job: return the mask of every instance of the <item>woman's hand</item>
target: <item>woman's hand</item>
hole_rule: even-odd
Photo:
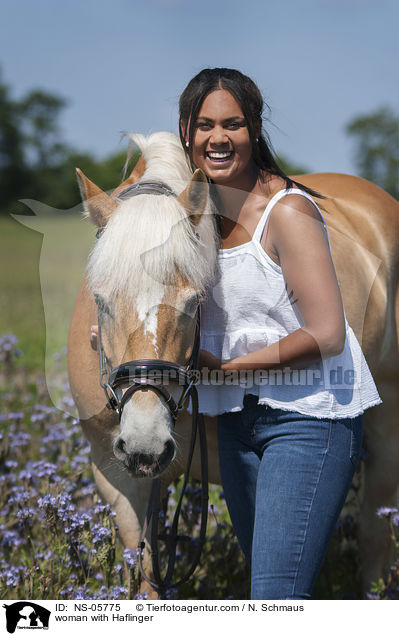
[[[201,349],[200,348],[199,355],[198,368],[201,369],[205,367],[211,370],[217,369],[221,369],[221,360],[208,351]]]

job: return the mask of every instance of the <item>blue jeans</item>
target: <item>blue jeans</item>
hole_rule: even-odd
[[[256,396],[246,395],[243,411],[223,414],[218,417],[219,459],[223,486],[227,505],[239,543],[251,568],[251,598],[256,599],[312,599],[315,581],[322,565],[337,520],[346,498],[359,459],[362,440],[362,418],[332,420],[316,418],[257,404]]]

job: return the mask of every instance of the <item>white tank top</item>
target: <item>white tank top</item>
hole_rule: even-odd
[[[297,307],[291,304],[281,268],[266,254],[260,242],[267,219],[274,205],[287,194],[304,195],[319,209],[311,197],[304,191],[293,188],[279,191],[270,200],[257,226],[251,241],[228,249],[220,249],[218,253],[219,274],[202,307],[201,320],[201,347],[223,360],[232,359],[272,344],[304,325]],[[341,354],[331,357],[297,370],[285,369],[231,374],[227,371],[223,384],[217,371],[212,372],[209,378],[202,377],[198,390],[200,412],[213,416],[226,412],[242,410],[244,394],[249,393],[258,395],[258,403],[321,418],[353,418],[368,408],[381,402],[368,366],[357,340],[345,317],[346,337],[344,349]]]

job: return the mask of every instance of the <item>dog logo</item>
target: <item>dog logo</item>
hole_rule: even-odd
[[[6,625],[8,633],[13,634],[16,629],[48,629],[49,619],[51,612],[45,608],[35,603],[27,601],[20,601],[8,605],[4,604],[3,606],[6,611]]]

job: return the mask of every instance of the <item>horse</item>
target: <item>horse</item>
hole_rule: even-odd
[[[173,431],[170,413],[163,397],[152,391],[136,391],[125,405],[119,423],[117,415],[106,407],[104,394],[99,382],[99,357],[89,344],[90,325],[100,321],[105,353],[113,367],[131,359],[165,359],[186,366],[192,352],[195,329],[195,311],[199,296],[206,294],[215,274],[218,240],[205,177],[199,172],[191,173],[178,137],[170,133],[154,133],[148,137],[131,135],[142,154],[131,175],[109,196],[78,171],[78,179],[86,214],[102,234],[89,258],[86,275],[78,295],[70,327],[68,343],[68,365],[70,385],[84,434],[90,443],[93,472],[100,495],[114,508],[122,542],[134,550],[140,538],[153,477],[160,475],[162,490],[183,473],[189,446],[191,416],[186,407],[181,411]],[[399,302],[399,204],[388,194],[375,185],[357,177],[328,173],[295,176],[291,178],[323,194],[320,204],[328,228],[333,259],[348,321],[357,336],[384,404],[366,411],[364,416],[366,445],[369,453],[362,475],[363,488],[359,525],[359,541],[365,589],[381,576],[390,546],[389,528],[376,515],[378,507],[393,505],[399,483],[399,429],[397,425],[399,364],[398,346]],[[217,449],[216,418],[205,416],[209,461],[209,482],[220,484]],[[176,192],[178,196],[163,196],[151,191],[131,198],[120,199],[126,189],[149,182],[160,182]],[[200,478],[200,458],[197,444],[194,454],[191,476]],[[180,387],[176,385],[171,393],[178,399]]]

